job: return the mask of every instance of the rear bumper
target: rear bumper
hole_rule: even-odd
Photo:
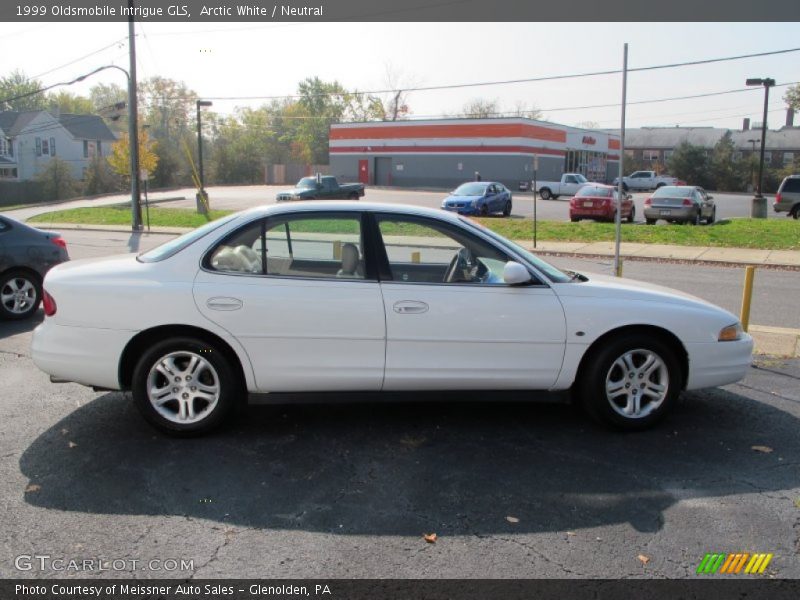
[[[571,218],[604,219],[609,220],[615,216],[613,210],[611,211],[603,209],[578,208],[576,209],[570,209],[569,214]]]
[[[686,348],[689,358],[689,373],[686,390],[698,389],[734,383],[744,378],[750,368],[752,360],[753,340],[751,336],[744,334],[743,338],[736,341],[686,344]]]
[[[644,211],[644,215],[646,219],[661,219],[670,221],[675,220],[682,221],[694,219],[696,212],[693,208],[682,207],[658,207],[646,208]],[[661,214],[665,211],[669,211],[669,214]]]
[[[55,324],[50,320],[46,320],[33,331],[31,350],[31,356],[37,367],[55,379],[110,389],[120,389],[118,374],[120,357],[129,340],[135,335],[135,331],[118,330],[63,326]]]

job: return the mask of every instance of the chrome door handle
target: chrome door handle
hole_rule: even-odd
[[[398,301],[393,306],[393,310],[399,314],[418,314],[427,312],[429,310],[429,306],[425,302],[417,301]]]
[[[206,305],[208,308],[213,310],[228,311],[238,310],[242,308],[243,304],[242,300],[236,298],[226,297],[215,297],[207,300]]]

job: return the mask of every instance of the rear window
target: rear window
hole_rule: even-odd
[[[694,192],[694,188],[689,187],[663,186],[654,192],[653,197],[691,198]]]
[[[235,213],[208,223],[175,239],[166,242],[147,252],[138,255],[137,259],[141,262],[157,262],[170,257],[179,252],[197,240],[217,229],[226,223],[238,217],[240,213]]]
[[[602,187],[588,186],[588,185],[581,188],[575,196],[582,197],[612,197],[613,188]]]
[[[782,193],[800,193],[800,178],[786,178],[781,186],[779,191]]]

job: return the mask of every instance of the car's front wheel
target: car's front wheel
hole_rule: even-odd
[[[198,339],[188,337],[168,339],[153,346],[142,355],[134,370],[132,384],[133,397],[137,407],[147,421],[163,432],[176,435],[187,435],[205,433],[220,425],[234,407],[243,391],[243,387],[229,360],[213,345]]]
[[[0,316],[6,319],[14,320],[23,319],[29,317],[38,309],[42,296],[41,283],[37,277],[25,271],[17,270],[12,270],[0,277]]]
[[[595,419],[606,425],[625,430],[640,430],[652,425],[664,417],[674,403],[680,391],[681,379],[680,367],[673,349],[658,339],[646,335],[632,333],[607,343],[587,359],[582,371],[579,375],[578,392],[584,408]]]
[[[503,213],[502,213],[504,217],[509,217],[511,214],[512,209],[512,205],[511,201],[507,201],[504,206]]]

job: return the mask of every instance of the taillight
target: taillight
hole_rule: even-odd
[[[691,207],[693,204],[691,200],[687,198],[684,198],[683,201],[683,206]]]
[[[649,197],[645,199],[644,204],[646,206],[651,206],[652,204],[652,199],[653,198]]]
[[[781,202],[782,201],[781,194],[782,193],[778,192],[775,197],[775,203],[777,204]]]
[[[48,239],[52,243],[60,247],[65,250],[67,249],[66,243],[64,239],[60,237],[52,237]]]
[[[55,314],[57,310],[57,306],[54,298],[45,290],[43,290],[43,307],[45,315],[49,317]]]

